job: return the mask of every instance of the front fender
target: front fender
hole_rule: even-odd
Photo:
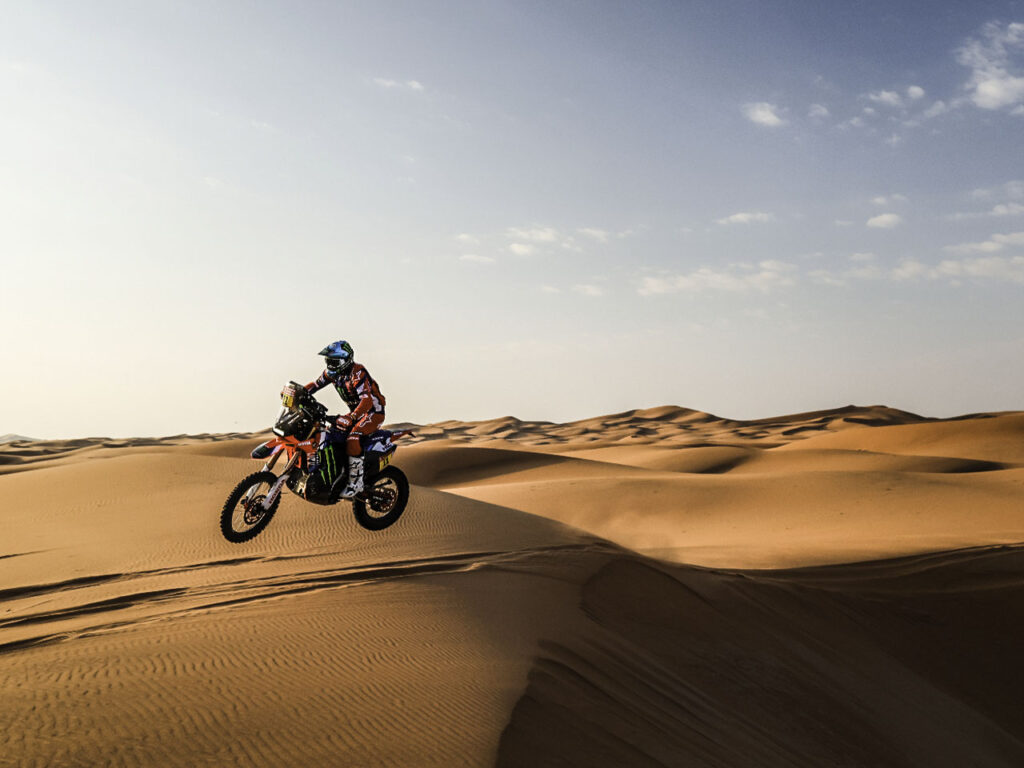
[[[264,459],[280,451],[283,445],[281,439],[274,438],[259,445],[251,451],[251,457],[254,459]]]

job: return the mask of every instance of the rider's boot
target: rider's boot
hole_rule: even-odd
[[[351,499],[364,490],[364,463],[363,456],[349,456],[348,484],[342,492],[341,497],[347,499]]]

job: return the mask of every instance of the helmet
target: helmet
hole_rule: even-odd
[[[350,344],[344,340],[340,340],[330,344],[320,351],[319,355],[324,356],[327,370],[331,376],[336,376],[345,373],[352,365],[354,361],[354,353]]]

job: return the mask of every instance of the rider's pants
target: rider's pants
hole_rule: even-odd
[[[367,413],[357,422],[353,426],[347,438],[347,454],[354,457],[359,456],[362,452],[361,437],[369,435],[378,430],[383,423],[385,417],[383,412]]]

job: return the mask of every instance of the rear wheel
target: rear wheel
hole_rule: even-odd
[[[381,530],[393,524],[402,514],[407,504],[409,496],[409,483],[404,473],[395,466],[387,466],[367,487],[365,491],[352,501],[354,515],[357,522],[363,527],[369,530]]]
[[[261,471],[248,476],[238,483],[227,499],[222,510],[220,522],[223,535],[229,542],[242,543],[255,537],[269,524],[280,502],[280,492],[269,508],[264,509],[263,504],[278,477],[271,472]]]

